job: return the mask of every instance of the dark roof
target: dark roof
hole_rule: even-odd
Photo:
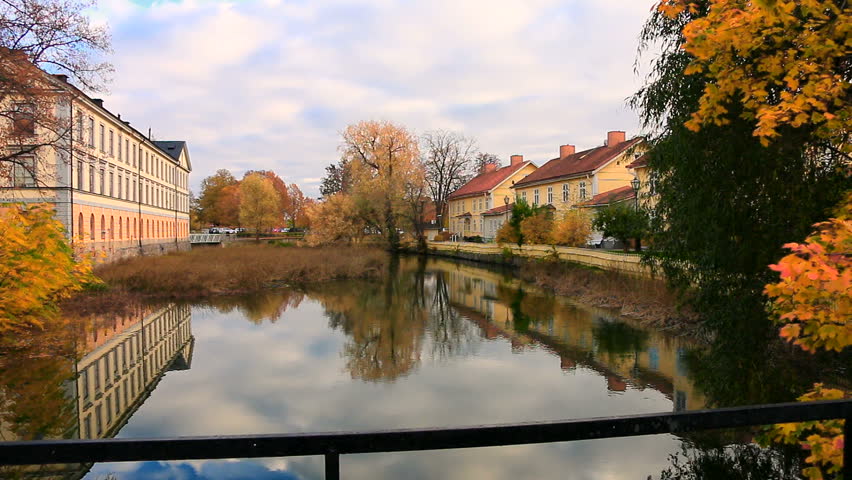
[[[644,154],[641,156],[633,162],[626,166],[629,168],[643,168],[648,166],[648,154]]]
[[[167,153],[175,160],[179,160],[181,151],[185,148],[186,142],[184,141],[153,141],[154,144]]]
[[[447,200],[450,200],[486,193],[498,185],[513,174],[532,162],[522,162],[515,165],[511,165],[492,171],[483,173],[473,178],[460,188],[449,195]]]
[[[544,181],[565,177],[572,177],[593,172],[641,141],[641,136],[636,138],[610,146],[603,146],[583,151],[561,158],[555,158],[550,160],[534,172],[515,184],[515,188]]]
[[[482,213],[483,216],[502,215],[511,210],[512,206],[511,202],[510,204],[505,204],[488,210]]]
[[[635,193],[632,186],[628,185],[595,195],[592,199],[578,204],[582,207],[603,206],[628,200],[635,198]]]

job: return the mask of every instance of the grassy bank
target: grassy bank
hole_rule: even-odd
[[[144,297],[168,299],[194,299],[218,295],[249,293],[276,286],[308,284],[340,279],[380,277],[386,264],[387,254],[379,249],[368,248],[296,247],[281,247],[263,244],[246,244],[225,248],[206,248],[155,257],[136,257],[96,267],[95,273],[104,283],[103,287],[85,292],[66,302],[63,310],[80,313],[100,310],[114,303],[127,303]]]
[[[586,304],[601,307],[618,309],[621,314],[635,319],[644,326],[692,336],[701,336],[700,328],[694,313],[685,308],[680,308],[677,297],[666,285],[664,280],[623,274],[580,266],[566,262],[530,261],[519,268],[519,276],[525,281],[535,284],[556,294],[575,298]]]

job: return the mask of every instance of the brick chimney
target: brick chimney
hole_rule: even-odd
[[[100,107],[103,108],[103,103],[104,103],[103,99],[92,98],[91,101]]]
[[[482,173],[486,173],[495,171],[497,169],[497,165],[492,163],[488,163],[483,166]]]
[[[607,141],[606,146],[613,146],[626,140],[626,133],[623,131],[609,131],[607,134]]]
[[[561,145],[560,148],[560,152],[559,156],[560,158],[564,158],[575,153],[575,146],[573,145]]]
[[[61,81],[66,82],[64,83],[69,83],[68,80],[68,75],[62,74],[53,74],[53,76]]]
[[[511,155],[510,158],[510,165],[513,166],[523,163],[523,155]]]

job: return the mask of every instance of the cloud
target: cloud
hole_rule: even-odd
[[[495,3],[484,0],[412,2],[397,0],[349,0],[218,2],[195,0],[139,4],[124,0],[105,0],[95,18],[113,25],[116,73],[106,105],[143,130],[150,126],[159,139],[186,139],[193,157],[192,187],[219,168],[231,168],[238,177],[247,169],[271,169],[291,179],[316,179],[323,175],[325,166],[338,160],[339,132],[349,123],[372,118],[392,120],[418,132],[439,128],[459,130],[478,139],[481,148],[505,158],[519,152],[540,164],[552,157],[560,143],[575,143],[580,149],[602,143],[607,130],[619,129],[637,134],[637,117],[624,107],[624,101],[640,84],[633,71],[639,29],[651,5],[645,2],[558,0]],[[306,194],[318,196],[317,182],[305,182]]]

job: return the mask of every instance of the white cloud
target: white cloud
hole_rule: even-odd
[[[560,143],[571,142],[582,148],[600,144],[607,130],[620,129],[636,134],[638,120],[622,103],[640,84],[633,71],[639,29],[650,8],[650,2],[543,0],[524,2],[455,1],[405,2],[398,0],[321,0],[306,2],[263,0],[252,2],[158,2],[145,9],[127,0],[106,0],[96,17],[113,25],[116,75],[106,104],[142,129],[151,126],[158,138],[188,140],[194,161],[193,186],[218,169],[274,168],[283,177],[313,180],[324,175],[324,167],[338,158],[339,132],[349,123],[375,117],[402,123],[418,133],[433,128],[457,129],[477,138],[482,149],[504,157],[520,152],[540,164],[552,157]],[[304,187],[308,195],[319,195],[314,181]]]

